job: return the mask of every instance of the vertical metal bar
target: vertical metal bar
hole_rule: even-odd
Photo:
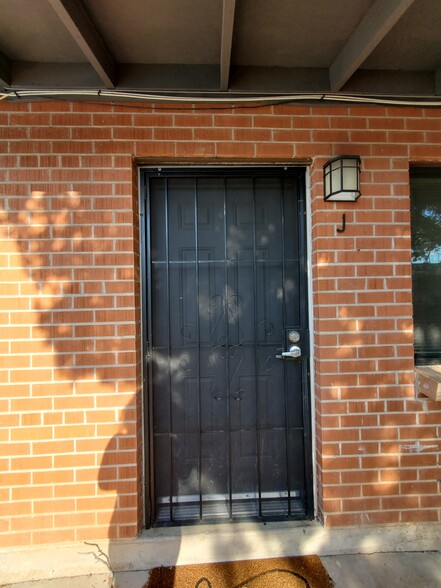
[[[200,351],[200,328],[199,305],[199,245],[198,222],[198,205],[197,182],[196,176],[194,179],[194,205],[195,209],[194,213],[195,233],[195,277],[196,299],[196,324],[198,357],[197,360],[197,377],[198,399],[198,446],[199,450],[198,461],[198,473],[199,495],[199,518],[201,521],[203,516],[202,501],[202,433],[201,429],[202,425],[201,418],[201,384],[200,380],[201,376],[200,362],[201,358]]]
[[[173,521],[173,434],[173,418],[172,387],[171,364],[171,319],[170,315],[171,311],[170,304],[170,264],[169,241],[169,185],[168,178],[165,178],[165,227],[166,249],[166,306],[168,313],[168,334],[167,357],[168,368],[169,390],[169,440],[170,462],[169,510],[169,515],[170,521]]]
[[[256,198],[255,179],[254,175],[252,179],[253,207],[252,215],[253,221],[253,284],[254,306],[254,360],[255,370],[256,426],[257,463],[258,489],[258,497],[259,517],[262,517],[262,498],[261,459],[260,415],[259,373],[258,350],[258,317],[257,302],[258,298],[257,279],[257,258],[256,235]]]
[[[143,314],[143,326],[145,335],[147,338],[144,358],[147,381],[145,393],[147,413],[145,416],[146,432],[145,438],[149,442],[148,452],[146,451],[146,459],[145,470],[149,475],[148,485],[149,515],[149,527],[156,518],[156,499],[154,491],[155,484],[154,469],[154,439],[153,416],[153,345],[152,322],[152,274],[151,225],[151,203],[150,180],[144,172],[143,188],[145,191],[143,200],[145,203],[143,229],[143,237],[145,241],[142,246],[143,260],[142,266],[143,270],[143,308],[147,310]],[[154,501],[151,497],[155,497]]]
[[[229,498],[228,503],[229,518],[232,519],[233,515],[232,480],[232,461],[231,438],[231,412],[230,401],[229,362],[229,325],[228,320],[229,316],[228,309],[228,237],[227,222],[228,218],[227,197],[227,179],[224,175],[224,264],[224,301],[225,313],[225,385],[227,409],[228,435],[228,479],[227,481]]]
[[[305,176],[303,171],[302,175],[298,174],[296,177],[297,184],[298,220],[299,233],[298,237],[299,257],[299,287],[304,294],[300,299],[300,319],[305,333],[309,333],[308,314],[308,297],[307,260],[306,213],[305,190]],[[312,459],[312,445],[310,417],[311,413],[309,389],[309,353],[304,355],[301,361],[302,377],[303,421],[303,433],[305,473],[306,500],[305,511],[308,518],[311,518],[313,514],[313,482]]]
[[[306,234],[306,219],[305,184],[304,175],[296,177],[297,218],[298,234],[298,247],[299,269],[299,286],[303,294],[299,300],[300,323],[307,329],[308,325],[308,297],[307,293],[308,289],[307,270],[307,254],[306,245],[307,241]]]
[[[281,237],[282,253],[281,257],[282,277],[282,304],[283,346],[285,346],[287,341],[286,326],[286,303],[285,290],[286,282],[285,251],[285,182],[283,177],[280,182],[282,183],[280,204],[281,224]],[[287,381],[287,367],[284,362],[282,368],[284,372],[283,383],[284,387],[285,407],[285,433],[286,455],[288,506],[288,517],[291,513],[290,461],[289,422],[288,382]],[[296,219],[291,219],[293,227]],[[291,386],[294,384],[291,381]]]

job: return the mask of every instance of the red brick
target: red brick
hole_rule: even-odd
[[[228,128],[194,128],[194,137],[195,141],[233,141],[233,130]],[[245,140],[244,138],[251,129],[235,129],[235,136],[239,135],[240,138],[237,140]],[[191,150],[196,148],[195,144],[186,146]]]
[[[112,136],[111,129],[105,128],[99,128],[95,127],[91,128],[85,127],[81,127],[77,128],[72,128],[71,132],[71,136],[73,141],[84,141],[111,140]]]
[[[403,511],[401,514],[401,521],[405,523],[425,522],[439,522],[439,509],[427,510],[423,510],[419,509],[412,511]]]
[[[136,127],[171,127],[173,124],[173,116],[166,114],[139,114],[135,113],[133,116],[133,125]],[[111,126],[115,126],[115,123],[107,117],[101,117],[100,120],[106,121],[106,125]],[[126,126],[131,124],[125,117],[123,121],[120,117],[120,125]]]
[[[180,114],[175,114],[173,122],[175,126],[182,127],[191,127],[189,128],[198,127],[208,127],[212,126],[213,118],[211,114],[200,114],[196,115]],[[159,126],[157,123],[155,126]]]
[[[31,112],[47,112],[51,113],[56,112],[68,112],[71,110],[72,104],[68,102],[47,100],[48,101],[40,101],[32,102],[29,104]]]
[[[254,117],[253,124],[254,127],[259,127],[275,129],[284,128],[291,128],[291,120],[289,117],[274,115],[269,116],[260,114]]]
[[[216,156],[221,157],[229,157],[236,156],[246,158],[254,157],[255,151],[255,147],[253,143],[230,143],[227,142],[223,143],[216,143]]]
[[[213,122],[214,126],[229,127],[235,128],[238,127],[252,127],[252,117],[249,115],[225,115],[215,114],[213,117]]]
[[[174,127],[170,128],[154,128],[154,139],[164,141],[193,141],[193,130],[186,128],[179,128]]]
[[[288,130],[273,130],[273,137],[275,142],[305,143],[309,143],[311,140],[311,132],[306,130],[292,129]]]
[[[416,131],[411,131],[407,130],[405,131],[390,131],[388,134],[388,140],[392,143],[396,143],[407,144],[411,145],[425,142],[425,136],[427,133]]]

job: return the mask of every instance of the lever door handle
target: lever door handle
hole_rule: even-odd
[[[301,351],[300,347],[294,345],[290,347],[289,351],[282,352],[281,355],[277,355],[276,358],[281,359],[296,359],[300,357],[301,357]]]

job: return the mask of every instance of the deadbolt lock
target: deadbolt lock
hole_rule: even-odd
[[[295,343],[299,342],[300,338],[300,334],[298,331],[294,330],[293,330],[289,332],[288,337],[289,342],[294,343]]]

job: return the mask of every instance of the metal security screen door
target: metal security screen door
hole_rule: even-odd
[[[149,395],[152,524],[166,524],[215,520],[306,518],[312,517],[312,488],[308,387],[308,346],[304,232],[304,172],[299,169],[219,169],[145,170],[147,267],[146,275],[147,335],[146,340]]]

